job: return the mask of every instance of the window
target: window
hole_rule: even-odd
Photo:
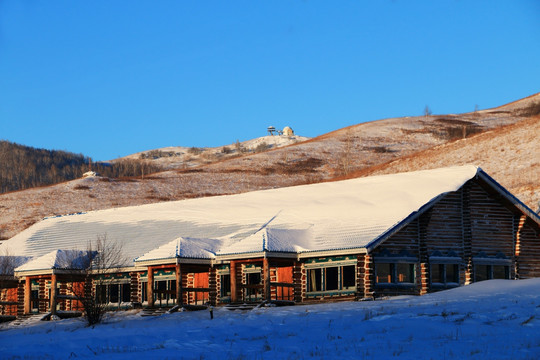
[[[261,273],[259,272],[255,272],[257,273],[248,273],[246,277],[247,284],[252,285],[256,285],[261,283]]]
[[[406,250],[402,250],[399,254],[393,254],[387,249],[383,249],[374,257],[375,269],[375,280],[377,285],[382,286],[409,285],[413,285],[415,282],[415,265],[418,260],[413,255],[409,254]]]
[[[383,285],[386,284],[413,284],[415,280],[414,263],[403,263],[399,262],[393,263],[386,263],[383,262],[375,264],[376,280],[377,284]]]
[[[220,291],[221,297],[231,296],[230,278],[230,274],[223,274],[225,275],[220,275],[220,286],[221,284]]]
[[[509,266],[503,265],[475,265],[475,282],[493,279],[510,279],[509,272]]]
[[[459,265],[450,263],[446,264],[440,263],[431,264],[431,283],[435,285],[450,285],[459,284]]]
[[[122,302],[130,302],[130,283],[118,283],[116,284],[100,284],[96,285],[96,291],[95,289],[96,299],[97,303],[102,304],[106,304],[111,303],[116,304]]]
[[[506,257],[503,253],[499,252],[494,257],[487,256],[484,252],[480,252],[473,258],[474,268],[474,280],[475,282],[493,279],[510,279],[510,266],[512,265],[512,261]]]
[[[342,266],[335,266],[312,268],[307,270],[308,280],[308,292],[336,291],[351,290],[356,290],[356,265],[344,265]]]
[[[309,290],[307,291],[313,292],[318,291],[322,291],[323,287],[322,286],[322,270],[323,269],[320,268],[316,269],[309,269],[308,271],[309,285]]]

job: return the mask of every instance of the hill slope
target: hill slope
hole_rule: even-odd
[[[215,159],[210,164],[170,170],[144,177],[123,179],[100,177],[80,179],[61,184],[0,195],[0,238],[8,238],[46,216],[195,197],[238,193],[248,191],[324,181],[342,177],[361,176],[381,170],[398,159],[412,159],[410,165],[403,166],[401,170],[414,170],[413,158],[424,158],[426,150],[440,151],[439,161],[425,160],[425,166],[439,167],[471,162],[481,167],[525,201],[530,207],[534,207],[538,192],[538,150],[540,146],[538,136],[538,117],[532,116],[540,112],[540,93],[530,97],[493,109],[458,115],[439,115],[388,119],[364,123],[335,131],[310,140],[284,147],[227,159]],[[514,170],[491,167],[486,164],[496,164],[502,154],[511,162]],[[453,152],[457,155],[445,158],[444,154]],[[514,145],[497,148],[497,143]],[[486,151],[492,143],[496,150]],[[389,172],[398,169],[387,167]]]

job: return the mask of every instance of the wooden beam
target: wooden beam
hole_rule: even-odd
[[[176,268],[176,295],[177,305],[181,306],[185,305],[183,303],[183,297],[182,276],[181,265],[177,263]]]
[[[57,275],[53,273],[51,276],[51,292],[50,307],[50,311],[52,314],[56,314],[57,300]]]
[[[270,277],[270,267],[268,258],[264,258],[263,261],[263,271],[264,277],[263,281],[264,289],[264,294],[265,300],[270,300],[271,296]]]
[[[148,272],[147,281],[147,300],[149,308],[154,306],[153,285],[154,287],[154,268],[150,266],[148,268],[147,274]]]
[[[30,314],[31,312],[31,280],[27,275],[25,278],[24,303],[24,314]]]
[[[230,283],[231,299],[231,303],[234,303],[238,301],[237,288],[237,282],[236,265],[236,261],[232,260],[230,262]]]

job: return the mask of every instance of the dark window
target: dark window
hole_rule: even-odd
[[[318,291],[322,291],[322,270],[320,269],[310,269],[308,270],[309,282],[309,291],[311,292]]]
[[[117,284],[113,284],[109,286],[109,302],[112,303],[118,303],[119,299],[119,285]]]
[[[97,285],[96,288],[96,302],[100,304],[105,304],[107,301],[107,286],[105,285]]]
[[[475,268],[475,281],[481,281],[488,280],[491,278],[490,273],[490,265],[477,265]]]
[[[145,281],[146,282],[141,282],[141,302],[143,302],[147,301],[147,284],[149,284]]]
[[[256,285],[261,283],[261,274],[259,273],[248,273],[247,276],[247,284],[252,285]]]
[[[510,277],[509,266],[503,265],[475,265],[475,282],[493,279],[509,279]]]
[[[459,268],[458,264],[446,264],[445,267],[446,274],[445,279],[446,279],[446,283],[459,283]]]
[[[493,279],[509,279],[509,268],[508,266],[498,265],[493,265],[492,267]]]
[[[459,283],[459,264],[432,264],[430,270],[431,268],[431,284],[440,284]]]
[[[330,268],[325,268],[326,284],[325,290],[338,290],[339,288],[338,273],[338,267],[328,267]]]
[[[431,265],[431,279],[432,283],[444,283],[444,277],[445,265],[443,264],[435,264]]]
[[[415,276],[414,275],[414,268],[415,264],[411,263],[375,263],[376,280],[377,284],[401,284],[399,283],[409,284],[414,283]]]
[[[228,274],[224,275],[221,275],[220,277],[221,291],[221,297],[230,296],[231,292],[230,285],[230,275]]]
[[[169,288],[170,292],[169,297],[171,299],[176,299],[176,280],[169,280]]]
[[[392,272],[393,264],[387,263],[380,263],[376,264],[376,282],[379,283],[392,283]]]
[[[414,264],[402,263],[398,263],[396,267],[397,269],[397,283],[413,283],[414,281]]]
[[[131,298],[130,297],[130,284],[128,283],[124,283],[126,284],[122,284],[122,302],[130,302]]]
[[[356,275],[355,277],[356,267],[353,265],[349,266],[343,266],[342,269],[342,273],[343,289],[346,289],[356,287]]]
[[[32,290],[31,293],[31,299],[32,309],[39,309],[39,290]]]

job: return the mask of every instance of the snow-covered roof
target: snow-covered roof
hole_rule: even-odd
[[[475,177],[480,169],[473,165],[429,170],[267,190],[234,195],[211,197],[96,211],[70,216],[48,218],[36,224],[0,245],[8,248],[12,254],[39,257],[58,249],[84,249],[99,236],[106,236],[107,240],[121,242],[126,257],[140,261],[172,257],[205,258],[269,251],[287,253],[298,253],[363,248],[425,205],[442,194],[457,190],[466,182]]]
[[[16,272],[58,269],[68,269],[72,270],[77,269],[84,269],[90,260],[89,254],[87,251],[75,250],[62,250],[55,250],[41,256],[37,256],[28,262],[16,268]]]

